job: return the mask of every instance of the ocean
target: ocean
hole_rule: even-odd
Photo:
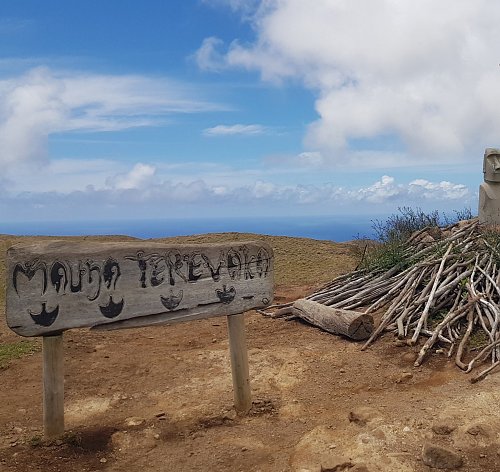
[[[77,221],[0,222],[0,233],[15,235],[74,236],[93,235],[126,235],[144,239],[209,233],[232,232],[245,232],[270,235],[300,237],[341,242],[363,237],[373,237],[373,231],[370,217],[330,216],[305,217],[262,217],[228,218],[195,218],[123,220]]]

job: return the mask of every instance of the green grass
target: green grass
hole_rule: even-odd
[[[364,251],[360,267],[371,270],[376,269],[387,270],[394,267],[403,270],[414,262],[405,255],[408,240],[414,232],[426,228],[429,234],[438,242],[441,237],[441,227],[453,224],[459,221],[472,218],[470,209],[455,211],[453,216],[442,214],[437,211],[427,213],[419,208],[399,207],[397,213],[390,216],[384,221],[376,220],[372,221],[372,225],[378,244],[372,244],[367,246],[368,251]],[[445,250],[440,245],[436,243],[436,251]]]
[[[433,330],[437,327],[439,323],[441,323],[448,313],[448,310],[439,310],[439,311],[431,313],[428,319],[429,329]]]
[[[40,350],[40,345],[37,340],[31,341],[24,340],[18,342],[6,344],[0,344],[0,368],[6,368],[12,360],[20,358],[25,355],[34,353]]]
[[[469,339],[469,346],[474,349],[476,350],[480,350],[491,342],[488,336],[483,330],[477,328],[473,330]]]

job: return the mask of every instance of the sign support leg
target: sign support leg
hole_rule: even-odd
[[[238,414],[245,415],[250,409],[252,405],[250,388],[248,358],[246,343],[244,317],[244,313],[227,316],[228,332],[234,395],[235,408]]]
[[[55,335],[47,336],[43,336],[43,414],[44,436],[48,439],[52,439],[64,435],[64,384],[63,361],[63,333]]]

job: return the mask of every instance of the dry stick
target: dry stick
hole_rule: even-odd
[[[420,334],[437,334],[437,339],[446,342],[452,341],[449,356],[453,348],[454,339],[461,338],[462,347],[458,357],[460,362],[462,352],[473,328],[469,313],[466,334],[460,336],[460,316],[454,317],[439,330],[431,332],[423,329],[429,315],[430,306],[442,307],[448,304],[455,297],[454,308],[461,311],[464,309],[460,288],[454,289],[458,284],[472,274],[472,270],[467,268],[473,260],[470,256],[473,246],[480,239],[480,235],[474,233],[478,224],[476,219],[467,224],[451,226],[452,235],[430,245],[419,243],[417,247],[422,248],[415,252],[416,245],[408,246],[407,253],[414,260],[427,256],[427,260],[419,263],[409,270],[417,269],[423,273],[428,270],[423,267],[438,263],[432,257],[431,253],[455,240],[454,251],[450,256],[448,245],[447,255],[440,260],[439,268],[435,267],[431,279],[422,290],[417,288],[423,278],[420,278],[414,287],[403,289],[399,297],[399,302],[391,305],[391,311],[384,316],[384,324],[391,329],[401,330],[401,325],[408,316],[406,326],[420,326]],[[394,269],[371,277],[366,272],[353,278],[346,278],[351,288],[363,286],[362,291],[351,291],[346,297],[346,287],[339,283],[334,287],[323,290],[321,294],[317,293],[310,296],[324,300],[328,303],[349,306],[366,304],[376,295],[382,297],[366,310],[377,308],[390,301],[400,288],[413,278],[413,274],[396,274]],[[488,298],[480,302],[478,320],[482,322],[483,328],[497,339],[500,335],[498,328],[500,321],[500,314],[493,299],[500,284],[500,274],[496,269],[496,264],[492,264],[492,254],[482,254],[476,260],[474,273],[479,270],[481,277],[471,277],[475,293],[484,292]],[[425,303],[424,311],[416,322],[412,321],[422,303]],[[408,303],[416,292],[421,292],[413,304]],[[444,328],[449,333],[448,339],[441,334]],[[368,282],[364,285],[359,281],[362,277]],[[496,278],[495,285],[491,274]],[[392,319],[398,314],[396,322]],[[495,344],[489,350],[499,345]],[[476,247],[475,251],[482,251]],[[416,234],[412,241],[417,239]],[[491,276],[490,280],[485,274]],[[456,296],[451,294],[456,291]]]
[[[456,276],[455,278],[445,285],[439,286],[435,294],[438,297],[447,292],[454,286],[458,284],[467,277],[472,274],[472,270],[470,269]],[[431,280],[426,288],[425,293],[423,291],[419,298],[414,302],[417,304],[421,304],[427,300],[427,295],[428,289],[431,285],[434,279]]]
[[[483,239],[483,243],[489,248],[491,252],[497,256],[499,259],[500,257],[500,252],[485,239]],[[497,282],[500,280],[500,273],[499,275],[499,279],[498,277]]]
[[[500,271],[497,271],[497,276],[495,278],[495,282],[499,287],[500,285]]]
[[[494,342],[489,344],[482,349],[469,363],[466,372],[469,373],[476,364],[477,362],[482,361],[484,360],[483,356],[486,357],[489,353],[490,350],[499,345],[500,345],[500,340],[498,340]]]
[[[485,291],[484,289],[485,294],[490,295],[491,291],[491,278],[488,278],[488,274],[486,273],[490,270],[492,263],[492,257],[493,257],[490,253],[490,257],[487,265],[484,270],[482,268],[478,267],[478,268],[481,272],[486,278],[487,279],[485,283]]]
[[[440,286],[444,286],[456,277],[458,273],[459,273],[457,269],[459,268],[462,263],[460,259],[457,259],[453,264],[445,269],[442,274],[443,280],[440,284]]]
[[[360,270],[352,273],[350,277],[340,276],[335,279],[331,282],[321,287],[312,294],[311,295],[334,292],[337,290],[349,288],[356,287],[364,283],[368,280],[374,278],[377,274],[371,271],[369,273],[365,270]]]
[[[287,306],[282,307],[278,309],[274,312],[270,312],[260,309],[256,310],[258,313],[264,316],[272,318],[278,318],[285,317],[291,314],[292,312],[292,304],[287,304]]]
[[[436,279],[436,275],[437,267],[433,267],[433,272],[429,281],[422,291],[420,292],[420,296],[413,302],[413,306],[409,308],[413,308],[413,312],[410,311],[406,324],[404,333],[407,337],[409,329],[417,324],[412,322],[414,316],[418,315],[418,310],[421,305],[427,303],[428,299],[428,294],[431,290],[434,283]],[[436,290],[436,294],[442,291],[440,289]],[[449,283],[450,287],[454,283]],[[456,283],[458,281],[453,281]]]
[[[475,383],[483,379],[493,370],[500,365],[500,361],[497,361],[476,376],[470,379],[470,383]]]
[[[452,281],[445,285],[437,289],[435,295],[437,297],[439,297],[447,292],[453,287],[459,284],[460,282],[468,277],[472,274],[472,270],[469,269],[456,276]]]
[[[413,233],[412,234],[407,241],[407,243],[411,244],[412,242],[420,236],[425,233],[429,230],[429,226],[427,226]]]
[[[488,311],[483,308],[482,311],[478,306],[478,311],[480,323],[483,329],[487,334],[491,342],[495,342],[495,334],[492,328],[493,322],[488,315]],[[487,327],[481,312],[484,312],[487,316],[488,320],[491,330]],[[492,362],[495,362],[496,358],[496,349],[491,351],[492,358]],[[489,308],[490,303],[483,299],[479,302],[484,304]]]
[[[407,317],[407,319],[405,327],[405,338],[410,330],[410,329],[415,327],[418,321],[414,321],[414,317],[418,314],[418,310],[414,308],[413,309],[413,310],[409,312],[409,314]]]
[[[408,283],[405,288],[392,304],[384,316],[376,330],[372,334],[362,347],[361,350],[365,350],[378,336],[387,326],[391,321],[391,315],[397,305],[401,300],[404,296],[408,296],[411,292],[411,286],[407,290]]]
[[[480,305],[476,305],[476,309],[480,323],[483,329],[488,335],[491,341],[494,341],[494,337],[492,332],[488,329],[484,320],[482,311]],[[480,266],[477,263],[474,268],[473,273],[471,276],[471,283],[467,287],[469,291],[473,296],[477,296],[477,292],[475,286],[479,281],[474,279],[476,268],[480,270]],[[482,297],[479,300],[479,302],[488,307],[492,307],[490,303]],[[491,328],[493,324],[493,320],[486,310],[485,313]],[[486,272],[480,271],[484,274]]]
[[[379,287],[374,288],[372,294],[362,299],[353,300],[348,305],[347,300],[336,304],[335,307],[342,308],[348,310],[352,310],[359,307],[366,306],[366,304],[371,302],[376,299],[380,298],[384,294],[385,294],[390,290],[393,285]]]
[[[439,268],[434,266],[431,271],[429,280],[421,291],[418,298],[414,301],[414,305],[417,306],[427,302],[428,298],[428,295],[432,289],[433,283],[434,285],[435,277],[438,269]]]
[[[348,301],[352,296],[354,300],[360,293],[360,288],[355,288],[345,291],[340,288],[336,291],[334,293],[326,294],[320,297],[311,297],[305,298],[311,301],[315,301],[327,305],[335,306],[337,304],[341,304]],[[381,288],[376,286],[373,289],[373,285],[370,280],[368,283],[362,284],[363,290],[365,290],[370,287],[372,291],[376,290],[380,291]],[[390,284],[390,281],[386,282]]]
[[[420,331],[427,319],[428,315],[439,280],[439,278],[444,268],[447,258],[453,246],[451,242],[442,260],[435,278],[435,280],[430,294],[426,305],[418,323],[413,336],[411,340],[411,344],[416,344]]]
[[[475,309],[478,314],[479,319],[481,320],[481,314],[478,303],[474,304],[474,308],[467,313],[467,322],[468,320],[467,328],[461,340],[455,355],[455,364],[461,369],[467,371],[468,365],[462,362],[462,354],[466,344],[472,332],[474,325],[474,309]],[[476,263],[472,272],[470,283],[467,283],[467,290],[471,296],[479,302],[481,298],[477,293],[474,287],[475,282],[474,277],[476,270],[477,266],[477,260],[479,256],[476,256]]]
[[[389,318],[392,314],[397,308],[400,303],[403,299],[406,299],[410,296],[414,289],[414,282],[418,275],[418,274],[414,273],[406,282],[404,287],[396,298],[390,306],[385,315],[384,314],[384,319]]]
[[[486,277],[491,283],[498,295],[500,295],[500,288],[493,278],[479,267],[478,268]],[[495,319],[492,330],[495,334],[497,331],[497,329],[500,321],[499,316],[499,312],[497,308],[493,306],[492,307],[495,315]],[[496,270],[496,265],[495,263],[494,270]]]
[[[460,291],[456,290],[455,291],[451,291],[442,295],[442,296],[436,298],[435,306],[435,310],[438,311],[446,308],[448,312],[449,311],[449,307],[453,305],[456,294]]]
[[[391,277],[397,272],[397,268],[393,268],[371,280],[369,283],[365,284],[364,289],[356,293],[356,290],[352,290],[347,293],[342,293],[330,300],[326,305],[331,305],[339,301],[350,301],[350,298],[345,295],[349,295],[354,292],[355,295],[351,298],[358,298],[365,294],[373,291],[373,286],[379,287],[391,283]]]
[[[437,247],[443,244],[450,243],[460,238],[464,234],[469,232],[474,229],[471,225],[471,229],[467,228],[462,231],[456,233],[450,237],[445,239],[446,240],[438,241],[433,244],[414,254],[409,254],[413,260],[418,260],[423,256],[436,250]],[[469,233],[469,238],[471,235]]]
[[[359,271],[349,274],[345,274],[338,277],[331,282],[325,285],[312,294],[305,298],[320,302],[328,301],[331,297],[330,293],[334,292],[334,286],[338,284],[339,285],[337,289],[340,292],[345,293],[345,287],[352,284],[359,284],[368,279],[373,278],[373,274],[363,275],[365,271]],[[268,311],[260,310],[256,311],[263,315],[270,317],[279,317],[288,315],[290,311],[286,309],[292,306],[293,302],[281,304],[275,304],[267,307],[267,310],[278,309],[277,312],[273,313]],[[347,284],[343,285],[341,283],[345,280],[351,280]],[[357,278],[353,280],[353,276],[354,274]],[[357,276],[361,275],[361,277]]]
[[[499,318],[498,317],[497,311],[494,305],[492,305],[489,301],[482,297],[479,302],[485,306],[482,309],[482,310],[486,316],[490,328],[487,327],[483,318],[482,325],[483,329],[489,333],[491,341],[494,337],[495,318]],[[492,316],[493,313],[493,318]]]
[[[398,330],[398,337],[403,338],[406,334],[403,323],[404,320],[407,316],[411,309],[411,303],[416,290],[420,283],[422,279],[425,275],[427,268],[422,272],[420,273],[418,279],[413,285],[410,293],[402,312],[398,317],[396,321],[397,326]]]
[[[438,288],[438,291],[443,287],[447,286],[448,283],[452,282],[455,278],[461,274],[461,273],[458,269],[466,267],[474,261],[475,257],[473,257],[465,262],[459,259],[449,267],[443,271],[442,277],[445,277]]]
[[[467,317],[468,323],[467,329],[462,339],[459,344],[455,357],[455,362],[457,366],[461,369],[465,371],[467,368],[467,364],[463,363],[461,359],[464,347],[468,340],[472,331],[474,324],[474,309],[469,309],[467,313]]]
[[[368,273],[367,275],[364,269],[356,270],[352,272],[341,275],[332,280],[333,281],[328,282],[319,288],[316,292],[321,292],[337,285],[346,280],[352,279],[351,281],[344,285],[348,285],[354,281],[358,280],[360,275],[366,274],[367,278],[373,274]]]
[[[460,327],[456,328],[458,327],[452,327],[451,329],[454,334],[454,335],[457,340],[460,336],[460,331],[461,333]]]
[[[406,324],[404,330],[404,336],[407,336],[409,331],[410,327],[415,327],[413,326],[417,323],[412,321],[414,316],[418,314],[418,311],[421,304],[426,301],[425,299],[420,303],[418,304],[414,301],[411,303],[406,311],[407,311],[406,320],[407,318]],[[422,274],[422,280],[425,276],[425,272],[424,271]],[[427,289],[427,285],[424,289],[425,290]],[[431,284],[429,283],[428,287]],[[432,276],[431,279],[432,281]]]
[[[387,285],[391,286],[390,279],[389,281],[385,280],[387,281],[383,281],[382,285],[376,285],[372,284],[366,285],[364,289],[360,292],[354,293],[354,296],[348,293],[346,298],[345,294],[341,294],[329,300],[329,301],[323,304],[330,306],[342,307],[354,302],[358,302],[359,300],[363,300],[363,296],[367,295],[371,297],[377,296],[377,294],[374,294],[374,290],[380,291],[384,291]]]
[[[445,317],[436,327],[433,331],[432,336],[426,342],[422,347],[417,358],[414,363],[415,368],[416,367],[420,366],[426,354],[432,347],[436,341],[442,329],[449,323],[458,317],[463,316],[463,313],[467,310],[468,306],[467,305],[456,312],[449,312]],[[475,301],[469,303],[475,303]]]
[[[346,299],[346,287],[339,287],[341,291],[341,294],[339,294],[335,297],[328,300],[326,299],[329,297],[327,289],[322,291],[314,293],[307,297],[307,299],[310,299],[331,305],[332,305]],[[386,279],[394,273],[397,268],[392,268],[391,270],[384,273],[379,277],[375,278],[368,282],[365,286],[365,290],[379,282],[381,280]],[[349,295],[354,294],[353,299],[360,295],[359,291],[356,295],[356,290],[349,291]],[[415,269],[411,267],[402,272],[399,276],[403,275],[405,272],[409,272]],[[428,261],[420,264],[428,265],[433,263]],[[368,277],[365,274],[364,278]],[[363,301],[366,303],[366,300]]]
[[[364,313],[368,314],[374,311],[383,305],[394,293],[398,289],[407,282],[407,280],[412,278],[415,273],[419,270],[419,267],[414,267],[413,270],[409,271],[396,285],[383,296],[365,310]]]
[[[460,304],[463,300],[462,295],[462,291],[458,290],[456,295],[455,300],[450,310],[451,311],[456,311]],[[448,324],[447,327],[450,340],[451,339],[458,339],[459,336],[457,336],[455,331],[456,330],[452,329],[451,324]]]
[[[343,290],[340,288],[334,292],[322,294],[321,296],[311,296],[307,297],[308,300],[319,302],[326,305],[332,305],[338,302],[342,302],[347,298],[352,295],[356,295],[360,293],[358,287],[355,287],[348,290]],[[363,284],[363,288],[369,285],[369,283]]]
[[[444,342],[448,344],[452,344],[452,341],[441,334],[438,334],[438,340]],[[434,335],[434,331],[426,330],[427,329],[422,329],[420,333],[424,335],[430,337]]]

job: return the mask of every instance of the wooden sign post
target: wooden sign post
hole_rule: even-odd
[[[44,336],[42,348],[43,360],[43,413],[44,435],[48,438],[60,437],[64,432],[64,376],[63,365],[64,361],[63,346],[63,334]]]
[[[150,242],[94,243],[70,243],[63,240],[25,245],[18,245],[8,249],[7,296],[6,313],[8,326],[20,336],[43,336],[44,388],[44,430],[47,437],[57,437],[64,432],[62,332],[68,329],[82,327],[105,330],[167,324],[224,315],[228,316],[228,329],[235,401],[235,408],[240,413],[246,413],[251,407],[247,353],[246,349],[243,313],[251,309],[264,307],[272,302],[274,265],[272,248],[261,242],[245,242],[204,245],[168,245]]]
[[[227,317],[229,344],[232,372],[232,376],[234,393],[235,408],[238,412],[243,414],[248,412],[251,407],[251,398],[249,378],[249,372],[244,323],[244,314],[237,314]]]

